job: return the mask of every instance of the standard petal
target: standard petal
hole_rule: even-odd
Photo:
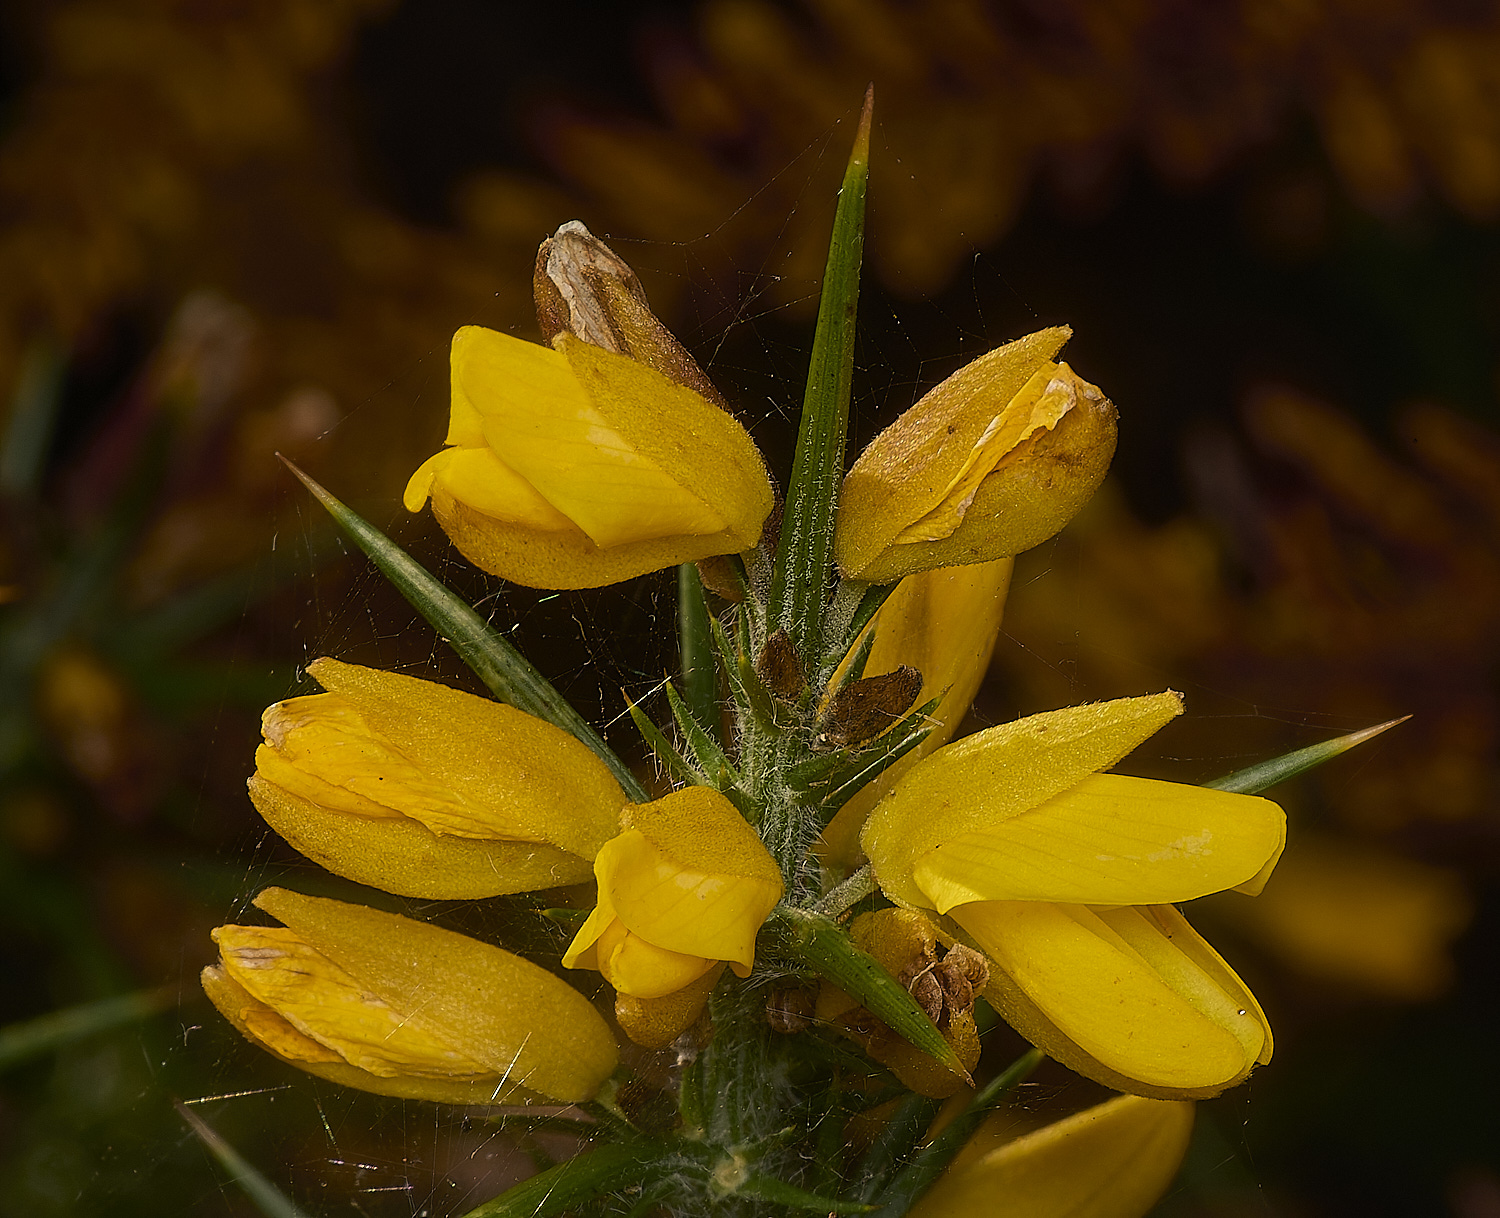
[[[912,879],[912,867],[939,845],[964,833],[986,829],[1018,815],[1077,785],[1086,777],[1115,763],[1181,711],[1181,696],[1170,691],[1161,694],[1076,707],[1036,715],[982,731],[944,748],[916,764],[873,811],[861,835],[861,842],[884,892],[899,904],[930,907],[931,901]]]
[[[1017,816],[944,841],[915,863],[913,878],[939,912],[973,901],[1020,900],[1107,905],[1142,905],[1183,901],[1235,887],[1262,873],[1280,853],[1285,841],[1285,814],[1269,800],[1199,787],[1109,774],[1094,774],[1053,798]]]
[[[1193,1104],[1121,1096],[1025,1135],[979,1157],[950,1168],[910,1212],[912,1218],[962,1218],[981,1213],[993,1218],[1139,1218],[1151,1208],[1172,1182],[1186,1152],[1191,1134],[1194,1112]]]
[[[485,442],[511,469],[601,548],[665,535],[718,533],[726,526],[725,518],[624,437],[604,416],[561,352],[471,325],[454,336],[452,354],[454,383],[478,413]],[[697,395],[624,357],[607,357],[657,379],[658,407],[666,412],[678,405],[675,395],[697,399]]]
[[[1164,958],[1174,947],[1158,926],[1149,959],[1137,948],[1151,930],[1118,914],[1142,917],[1137,911],[1109,911],[1105,916],[1084,907],[1035,902],[983,902],[956,908],[951,915],[991,958],[996,1006],[1014,1027],[1068,1067],[1111,1086],[1163,1098],[1200,1098],[1215,1094],[1246,1076],[1268,1047],[1268,1034],[1260,1008],[1243,1002],[1243,984],[1231,993],[1187,953],[1179,950],[1168,965]],[[1010,1003],[1005,992],[1007,983],[1025,996],[1025,1007]],[[1026,1005],[1042,1016],[1041,1023],[1027,1018]]]
[[[934,570],[906,577],[878,612],[871,625],[876,638],[865,670],[869,675],[893,671],[905,664],[914,667],[924,676],[918,706],[940,696],[942,700],[931,716],[933,729],[921,745],[884,772],[840,809],[823,833],[820,854],[830,861],[850,865],[859,852],[858,834],[873,807],[919,761],[949,742],[967,711],[989,666],[1001,620],[1014,561],[1007,558],[985,563]]]

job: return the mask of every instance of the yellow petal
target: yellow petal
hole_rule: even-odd
[[[951,915],[992,959],[992,982],[987,994],[1012,1026],[1070,1068],[1109,1086],[1162,1098],[1204,1098],[1240,1081],[1269,1050],[1269,1031],[1263,1015],[1237,977],[1182,921],[1151,910],[1152,927],[1138,910],[1093,911],[1081,906],[1031,902],[987,902],[957,907]],[[1025,1004],[1011,1002],[1007,986],[1025,996]]]
[[[899,904],[930,907],[931,902],[911,878],[914,865],[937,846],[965,833],[988,828],[1020,814],[1073,787],[1093,772],[1110,767],[1181,711],[1181,697],[1170,691],[1161,694],[1075,707],[1032,716],[982,731],[944,748],[914,766],[874,810],[861,833],[861,842],[884,892]]]
[[[712,959],[662,948],[633,933],[616,918],[605,927],[595,946],[597,966],[602,975],[621,993],[644,999],[659,999],[683,989],[699,979],[712,969],[718,961]]]
[[[608,585],[672,566],[753,548],[740,533],[729,529],[707,536],[677,535],[599,548],[579,529],[556,530],[503,524],[458,500],[439,482],[432,486],[432,513],[459,553],[485,571],[524,586],[553,589],[591,588]]]
[[[1059,351],[1071,333],[1067,328],[1053,328],[1032,334],[981,356],[943,381],[877,436],[856,461],[845,480],[841,493],[835,546],[838,564],[847,578],[864,578],[863,572],[892,545],[897,534],[937,506],[997,415]]]
[[[618,811],[627,801],[611,774],[592,751],[561,729],[510,707],[435,683],[323,658],[307,669],[328,690],[352,707],[382,749],[403,758],[427,782],[450,795],[438,800],[415,790],[412,802],[399,810],[440,833],[549,843],[580,857],[591,859],[599,846],[618,830]],[[368,798],[380,798],[387,781],[378,768],[354,766],[340,784]]]
[[[416,1023],[362,986],[357,980],[286,928],[223,926],[212,933],[220,949],[223,970],[257,1000],[273,1010],[305,1036],[330,1049],[352,1065],[381,1077],[404,1075],[469,1078],[495,1074],[492,1067],[468,1057],[429,1024]]]
[[[724,964],[714,964],[696,980],[680,989],[657,998],[648,999],[618,992],[615,1003],[615,1017],[621,1028],[633,1043],[649,1049],[666,1048],[699,1019],[714,987],[724,971]]]
[[[441,836],[406,818],[376,818],[336,811],[255,776],[248,783],[252,801],[267,824],[298,852],[337,875],[398,895],[435,900],[469,900],[585,882],[592,877],[592,862],[547,844]]]
[[[503,950],[432,925],[361,907],[272,888],[263,891],[254,901],[359,984],[361,990],[400,1013],[416,1031],[447,1043],[453,1052],[529,1090],[569,1103],[590,1098],[618,1061],[614,1041],[602,1019],[583,996],[545,970]]]
[[[487,518],[517,526],[552,532],[573,530],[576,526],[523,478],[508,466],[488,447],[446,448],[423,463],[408,483],[402,502],[408,511],[418,511],[439,485],[444,493],[462,501]]]
[[[1008,558],[986,563],[932,570],[904,578],[870,624],[876,636],[865,671],[875,676],[908,664],[924,676],[918,706],[940,696],[942,700],[931,716],[933,729],[922,743],[853,797],[836,815],[823,832],[819,855],[832,863],[850,867],[859,853],[858,834],[873,807],[914,764],[949,741],[965,716],[989,666],[1002,617],[1013,561]]]
[[[1193,1124],[1193,1104],[1122,1096],[1025,1135],[946,1172],[910,1212],[913,1218],[963,1218],[980,1213],[995,1218],[1138,1218],[1147,1213],[1172,1182],[1186,1152]]]
[[[1022,900],[1088,904],[1133,905],[1183,901],[1234,887],[1261,873],[1285,843],[1285,815],[1269,800],[1193,786],[1107,774],[1093,774],[1057,796],[1013,818],[945,840],[916,863],[913,879],[940,913],[970,901]]]
[[[1068,378],[1058,375],[1067,365],[1045,363],[1018,393],[988,424],[934,507],[900,531],[894,539],[895,544],[948,538],[959,528],[983,480],[1024,441],[1039,431],[1052,429],[1076,401],[1076,391]]]
[[[305,1036],[270,1008],[261,1003],[217,967],[203,968],[200,979],[206,994],[222,1014],[247,1040],[299,1069],[336,1084],[382,1095],[452,1104],[485,1105],[497,1103],[550,1103],[552,1098],[522,1087],[503,1075],[490,1074],[477,1078],[444,1078],[409,1075],[378,1076],[350,1064],[338,1054]]]

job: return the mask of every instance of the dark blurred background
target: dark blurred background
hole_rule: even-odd
[[[0,1031],[0,1215],[255,1213],[171,1108],[184,1100],[313,1214],[456,1215],[499,1190],[545,1148],[438,1109],[343,1095],[240,1046],[196,993],[209,938],[266,881],[348,894],[265,833],[243,794],[262,706],[300,687],[299,664],[321,652],[466,682],[456,662],[330,531],[270,454],[285,451],[486,609],[628,751],[620,688],[644,696],[671,664],[669,577],[578,595],[503,587],[456,564],[428,522],[400,512],[399,489],[445,428],[448,336],[471,321],[534,337],[529,275],[536,244],[562,221],[580,217],[638,269],[657,310],[700,357],[784,477],[835,190],[866,82],[878,95],[854,430],[859,443],[968,357],[1043,324],[1072,323],[1068,360],[1121,407],[1121,443],[1112,482],[1065,535],[1022,559],[1000,648],[973,722],[1167,686],[1186,691],[1190,712],[1130,764],[1188,782],[1400,714],[1411,722],[1278,794],[1292,815],[1291,848],[1263,898],[1204,901],[1192,914],[1260,994],[1279,1036],[1276,1061],[1229,1098],[1202,1107],[1195,1149],[1161,1215],[1500,1215],[1496,745],[1500,572],[1500,5],[1473,0],[762,0],[551,6],[462,0],[11,0],[0,20],[0,1025],[119,995],[139,995],[86,1036],[32,1025]],[[506,911],[447,908],[444,916],[489,934]],[[1060,1072],[1035,1097],[1069,1102]]]

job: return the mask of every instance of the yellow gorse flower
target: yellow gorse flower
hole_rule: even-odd
[[[905,775],[871,815],[860,838],[882,889],[897,903],[949,915],[992,960],[991,997],[1010,1024],[1068,1067],[1117,1089],[1172,1099],[1215,1094],[1270,1057],[1271,1036],[1262,1011],[1233,972],[1169,905],[1230,888],[1258,892],[1286,841],[1284,813],[1271,801],[1198,787],[1101,773],[1181,711],[1179,695],[1166,693],[1036,715],[975,734],[924,759]]]
[[[486,571],[529,586],[549,588],[596,587],[681,563],[753,548],[773,505],[773,492],[759,452],[739,422],[695,391],[643,363],[561,332],[548,348],[470,325],[455,333],[451,353],[452,403],[446,448],[420,466],[405,491],[405,506],[415,512],[431,497],[434,514],[459,551]]]
[[[962,1218],[981,1213],[991,1218],[1142,1218],[1168,1189],[1188,1148],[1194,1117],[1193,1104],[1121,1096],[992,1148],[985,1145],[989,1131],[982,1127],[952,1166],[910,1211],[911,1218]]]
[[[1046,329],[991,351],[950,376],[874,438],[848,473],[841,494],[836,533],[836,559],[845,578],[883,584],[928,569],[977,563],[1018,554],[1058,532],[1090,498],[1107,470],[1115,445],[1115,409],[1101,392],[1053,359],[1072,332],[1065,328]]]
[[[607,1026],[584,997],[542,968],[504,950],[428,924],[362,907],[271,888],[258,895],[254,904],[285,923],[284,927],[224,926],[213,932],[221,953],[220,964],[202,971],[203,987],[217,1007],[247,1038],[296,1067],[334,1082],[385,1095],[469,1104],[547,1099],[574,1103],[591,1097],[616,1066],[618,1050]]]
[[[602,847],[593,865],[598,882],[598,903],[562,958],[567,967],[597,969],[621,993],[643,999],[660,998],[689,986],[723,960],[742,978],[754,963],[756,934],[784,891],[780,871],[758,836],[728,799],[711,788],[694,786],[646,804],[629,806],[621,817],[623,832]]]
[[[336,874],[400,894],[435,899],[469,899],[587,881],[597,849],[618,831],[618,811],[628,801],[613,777],[594,753],[563,730],[511,707],[435,683],[324,658],[307,669],[329,692],[277,702],[263,716],[264,743],[256,753],[257,773],[248,781],[252,800],[267,822],[295,848]]]

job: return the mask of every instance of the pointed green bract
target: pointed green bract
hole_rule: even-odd
[[[709,611],[703,586],[695,564],[687,563],[678,567],[678,616],[683,697],[695,721],[717,739],[719,733],[719,711],[717,680],[713,656]]]
[[[308,1218],[305,1212],[284,1195],[259,1171],[200,1117],[182,1102],[176,1101],[176,1107],[182,1118],[212,1155],[237,1183],[266,1218]]]
[[[498,699],[569,732],[599,756],[631,799],[643,802],[648,796],[634,775],[586,721],[520,653],[474,611],[392,541],[283,456],[283,463],[310,491],[386,577],[450,645]]]
[[[1324,742],[1291,752],[1202,784],[1206,787],[1228,792],[1251,794],[1260,792],[1324,763],[1406,721],[1411,716],[1404,716]]]
[[[862,252],[870,125],[874,87],[867,93],[853,150],[840,193],[823,285],[796,451],[772,578],[769,608],[770,626],[785,628],[802,663],[811,669],[823,656],[823,611],[831,586],[834,521],[842,478],[855,338],[855,320]]]

